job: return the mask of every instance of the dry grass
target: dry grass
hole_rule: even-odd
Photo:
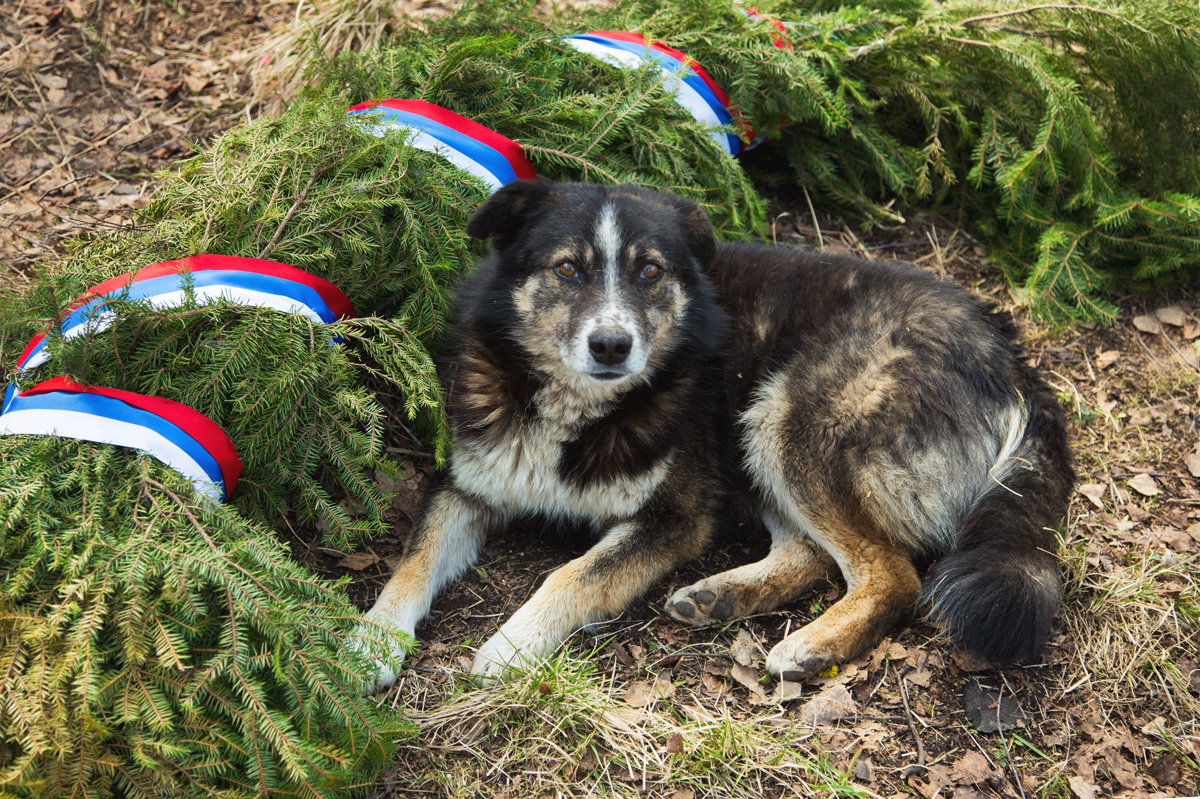
[[[852,788],[844,775],[829,765],[811,725],[806,731],[778,705],[771,712],[748,717],[695,701],[685,701],[670,677],[659,674],[649,696],[632,697],[630,684],[596,671],[596,652],[575,654],[566,649],[550,660],[497,686],[481,688],[457,681],[460,691],[427,709],[409,712],[422,731],[418,741],[402,745],[401,762],[417,757],[429,767],[424,773],[401,769],[383,784],[385,791],[437,790],[448,796],[597,795],[620,796],[765,796],[795,784],[825,785],[832,795],[871,796],[870,790]]]
[[[449,13],[459,4],[455,1],[429,0],[298,0],[291,24],[277,29],[255,48],[247,53],[245,62],[253,77],[253,89],[249,104],[263,113],[275,113],[279,103],[293,97],[303,85],[306,64],[314,52],[332,56],[344,51],[374,48],[399,26],[408,26]]]

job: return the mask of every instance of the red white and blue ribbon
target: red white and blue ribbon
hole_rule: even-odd
[[[33,434],[61,436],[137,449],[153,456],[190,479],[200,492],[216,499],[225,500],[233,490],[242,467],[232,442],[216,423],[182,403],[121,390],[82,385],[60,376],[20,392],[10,382],[0,409],[0,434]],[[237,256],[200,255],[180,260],[164,262],[97,284],[71,305],[57,326],[66,338],[107,328],[116,318],[108,302],[117,295],[127,300],[141,300],[158,309],[217,299],[293,313],[323,324],[354,315],[353,305],[343,292],[326,280],[289,265]],[[34,337],[21,355],[16,369],[31,369],[49,360],[45,331]]]
[[[647,41],[642,34],[622,31],[595,31],[566,37],[563,42],[575,49],[617,66],[634,69],[650,64],[656,66],[663,76],[664,86],[693,117],[703,124],[714,129],[709,134],[725,152],[735,156],[743,150],[743,142],[728,128],[745,125],[734,110],[730,99],[697,62],[683,53],[659,42]]]
[[[222,429],[206,416],[178,402],[115,389],[81,385],[62,376],[40,383],[22,392],[9,384],[0,415],[0,434],[29,434],[52,435],[133,448],[146,452],[191,480],[198,491],[216,500],[225,500],[234,489],[242,469],[242,464],[231,441]]]
[[[526,158],[519,144],[486,127],[438,105],[418,100],[387,99],[357,104],[348,109],[347,114],[374,121],[369,130],[379,136],[396,129],[409,131],[409,145],[439,155],[463,170],[481,179],[493,191],[517,179],[536,180],[538,175]]]
[[[116,316],[107,306],[110,297],[145,301],[158,310],[187,304],[190,298],[197,302],[222,299],[238,304],[263,307],[300,315],[318,323],[326,323],[355,315],[353,305],[343,292],[331,283],[306,271],[280,263],[236,256],[199,255],[179,260],[163,262],[146,267],[131,275],[122,275],[94,286],[70,305],[58,326],[64,338],[106,329]],[[34,368],[48,360],[45,332],[31,339],[16,365],[18,370]]]

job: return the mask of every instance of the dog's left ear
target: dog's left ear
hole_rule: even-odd
[[[475,238],[488,240],[495,249],[502,249],[515,239],[531,215],[541,204],[549,194],[550,184],[545,181],[516,180],[504,186],[493,194],[472,216],[466,226],[466,233]]]
[[[681,219],[683,228],[687,237],[688,248],[699,264],[702,269],[706,269],[716,255],[716,244],[715,235],[710,220],[704,211],[694,202],[680,198],[675,198],[677,210]]]

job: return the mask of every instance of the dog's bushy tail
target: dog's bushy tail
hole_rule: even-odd
[[[1056,554],[1057,529],[1065,513],[1075,479],[1061,410],[1046,386],[1025,369],[1022,390],[1026,414],[1023,436],[1012,452],[1011,465],[1000,480],[984,494],[959,531],[954,550],[937,562],[925,579],[922,600],[930,618],[944,626],[961,646],[994,661],[1005,662],[1036,657],[1050,634],[1052,622],[1061,602],[1061,582]]]

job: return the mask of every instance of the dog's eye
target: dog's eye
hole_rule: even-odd
[[[641,279],[651,282],[656,281],[661,277],[662,269],[657,263],[649,262],[642,266],[640,274]]]
[[[562,261],[554,267],[554,271],[561,277],[565,279],[575,279],[578,275],[578,270],[572,262],[568,261]]]

